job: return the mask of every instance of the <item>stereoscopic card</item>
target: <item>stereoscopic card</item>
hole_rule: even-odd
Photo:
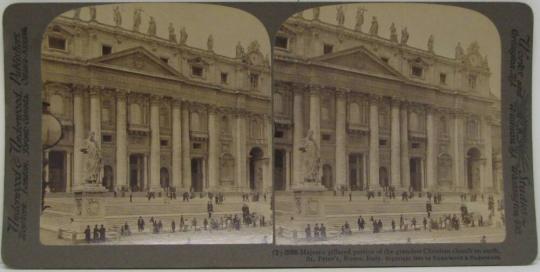
[[[531,85],[533,13],[527,5],[513,3],[113,3],[13,4],[4,11],[4,36],[6,116],[4,210],[2,251],[3,261],[13,268],[216,268],[511,265],[532,263],[537,251],[532,168]]]

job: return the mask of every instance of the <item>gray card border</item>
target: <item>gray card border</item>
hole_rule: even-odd
[[[4,218],[3,224],[2,257],[5,263],[14,268],[197,268],[344,267],[387,266],[527,265],[535,259],[537,252],[537,240],[533,186],[531,102],[532,49],[533,15],[528,5],[520,3],[456,3],[439,3],[476,10],[491,19],[501,35],[502,65],[502,112],[503,170],[505,183],[506,241],[496,244],[450,244],[323,246],[231,245],[178,245],[44,246],[39,241],[40,185],[41,175],[40,111],[41,105],[40,51],[42,35],[47,25],[54,17],[67,10],[96,3],[35,3],[10,5],[4,12],[5,102],[6,109]],[[253,14],[265,25],[271,38],[275,34],[281,23],[295,12],[315,6],[340,4],[335,2],[325,3],[208,3],[238,8]],[[335,250],[368,250],[381,257],[383,261],[306,261],[311,258],[316,260],[321,251],[325,253]],[[384,257],[391,251],[413,249],[422,251],[418,260],[404,261],[385,261]],[[18,68],[27,69],[29,77],[18,85],[10,76]],[[471,256],[456,260],[427,258],[447,249],[452,252],[438,256]],[[27,128],[31,137],[26,141],[16,136]],[[483,250],[499,252],[490,254],[488,258],[474,258],[484,256]],[[289,254],[295,250],[306,254]],[[26,148],[34,152],[22,152]]]

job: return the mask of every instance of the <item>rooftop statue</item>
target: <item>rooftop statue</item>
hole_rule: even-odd
[[[402,45],[406,45],[408,41],[409,37],[409,34],[407,30],[407,27],[404,27],[401,32],[401,43]]]
[[[137,32],[139,32],[139,30],[141,23],[141,16],[142,10],[139,8],[138,8],[134,10],[133,23],[133,30]]]
[[[390,39],[392,42],[396,42],[397,44],[398,40],[397,31],[394,23],[392,23],[390,27]]]
[[[90,21],[96,21],[97,13],[96,7],[95,6],[91,6],[89,7],[90,17]]]
[[[150,18],[147,34],[154,36],[156,35],[156,23],[153,16],[150,16]]]
[[[114,15],[113,18],[115,25],[115,26],[120,27],[122,23],[122,19],[120,11],[118,6],[116,6],[113,11]]]
[[[313,7],[313,20],[319,20],[320,13],[320,9],[319,7],[315,7],[314,9]]]
[[[245,55],[244,49],[243,46],[242,46],[240,41],[239,40],[236,46],[236,58],[243,58]]]
[[[377,19],[374,15],[372,18],[371,26],[369,30],[369,34],[372,35],[373,35],[377,36],[378,34],[378,24]]]
[[[181,31],[180,32],[180,39],[179,43],[182,45],[183,45],[187,42],[188,36],[187,32],[186,31],[185,27],[182,27]]]
[[[260,51],[260,46],[258,42],[258,41],[255,40],[251,42],[248,47],[248,53],[256,52]]]
[[[433,34],[431,34],[428,39],[427,46],[429,52],[433,52],[434,50],[434,38]]]
[[[364,25],[364,14],[367,10],[365,8],[361,7],[360,6],[357,10],[356,16],[356,20],[355,29],[357,31],[363,31],[361,30],[363,23]]]
[[[74,13],[73,18],[79,20],[80,18],[80,16],[81,8],[76,8],[78,9],[74,9]]]
[[[455,58],[457,59],[461,59],[464,55],[464,49],[462,47],[460,42],[458,42],[455,49]]]
[[[343,6],[338,6],[337,9],[336,19],[338,23],[339,26],[343,26],[345,21],[345,16],[343,8]]]
[[[175,29],[172,23],[172,21],[169,25],[168,29],[169,33],[169,41],[176,43],[177,41],[176,35],[175,33]]]
[[[213,38],[214,37],[210,34],[207,41],[207,47],[208,51],[213,51],[214,42]]]

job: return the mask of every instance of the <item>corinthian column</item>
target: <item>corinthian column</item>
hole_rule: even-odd
[[[293,160],[292,168],[293,170],[293,181],[292,187],[299,186],[303,182],[302,159],[302,154],[300,150],[302,143],[304,135],[304,120],[303,111],[304,107],[303,100],[304,96],[303,91],[299,85],[294,85],[293,88],[294,97],[293,100],[293,154],[292,152]]]
[[[400,134],[400,105],[399,101],[394,99],[391,105],[391,180],[390,184],[394,186],[401,186],[401,177],[400,160],[401,162],[400,153],[401,148],[400,143],[401,139]]]
[[[402,103],[401,108],[401,134],[400,132],[401,140],[401,184],[400,182],[402,188],[408,190],[410,186],[410,163],[409,152],[408,129],[408,107],[406,103]]]
[[[434,121],[434,109],[428,106],[426,113],[426,134],[427,138],[426,155],[426,172],[427,190],[431,189],[435,186],[436,182],[437,161],[436,148],[437,139]]]
[[[320,148],[320,96],[320,87],[316,86],[311,86],[309,90],[310,100],[310,118],[309,129],[313,132],[313,136],[314,140],[319,148]]]
[[[246,141],[246,121],[244,112],[237,112],[236,115],[236,132],[235,130],[236,150],[235,154],[236,160],[236,186],[242,190],[248,190],[249,186],[247,182],[247,164]]]
[[[369,156],[369,173],[370,177],[369,182],[369,187],[371,190],[380,188],[379,179],[379,117],[378,108],[379,98],[371,95],[370,100],[370,126],[369,149],[370,147]]]
[[[90,91],[90,131],[94,132],[96,143],[97,141],[98,146],[101,146],[101,108],[100,97],[101,87],[93,86]]]
[[[453,132],[451,136],[451,140],[453,147],[453,156],[454,178],[454,186],[461,189],[465,189],[466,185],[465,170],[465,166],[466,160],[464,152],[464,121],[465,115],[460,112],[455,112],[452,127]]]
[[[73,124],[74,128],[73,155],[73,189],[76,189],[84,184],[82,175],[83,171],[83,154],[81,150],[84,144],[84,112],[83,99],[82,94],[86,87],[81,85],[76,85],[73,89]]]
[[[150,121],[151,138],[150,155],[150,174],[149,191],[154,192],[161,191],[160,180],[160,133],[159,112],[159,108],[160,98],[157,96],[151,96]]]
[[[116,182],[117,190],[119,190],[123,187],[127,188],[127,167],[128,163],[127,152],[127,117],[126,96],[126,92],[122,90],[118,90],[116,94],[116,109],[117,107],[116,116]]]
[[[182,183],[181,187],[188,189],[190,189],[192,180],[191,179],[191,157],[190,153],[191,149],[190,138],[190,120],[189,105],[185,102],[181,110],[182,114],[181,132],[182,136],[181,138],[182,166]]]
[[[483,121],[483,128],[482,133],[484,141],[485,161],[484,173],[482,176],[484,180],[482,183],[482,187],[481,189],[483,193],[486,189],[490,188],[494,190],[496,189],[493,178],[493,166],[492,149],[491,126],[491,118],[488,116],[486,116]]]
[[[219,139],[216,108],[212,107],[209,107],[208,112],[208,149],[208,191],[214,190],[218,186],[219,176]]]
[[[273,124],[271,116],[265,114],[263,120],[264,118],[266,136],[265,139],[267,146],[267,152],[263,167],[263,192],[272,192],[272,183],[273,157],[272,141],[273,135]]]
[[[336,94],[336,148],[335,152],[336,178],[335,186],[337,190],[341,187],[346,187],[347,165],[347,156],[346,145],[347,141],[346,122],[346,109],[347,107],[345,99],[346,94],[344,90],[338,90]]]
[[[176,188],[182,188],[182,166],[181,129],[182,124],[181,121],[181,101],[174,99],[172,105],[172,186]]]

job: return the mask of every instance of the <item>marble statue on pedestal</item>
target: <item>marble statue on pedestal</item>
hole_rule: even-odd
[[[307,135],[302,146],[299,148],[302,153],[304,170],[304,180],[310,183],[312,182],[317,184],[320,180],[320,150],[318,145],[314,138],[313,131],[309,130]]]
[[[80,150],[85,154],[85,179],[84,179],[86,183],[93,184],[97,183],[100,177],[101,172],[102,156],[100,148],[95,137],[95,133],[91,132],[85,143],[84,147]]]

